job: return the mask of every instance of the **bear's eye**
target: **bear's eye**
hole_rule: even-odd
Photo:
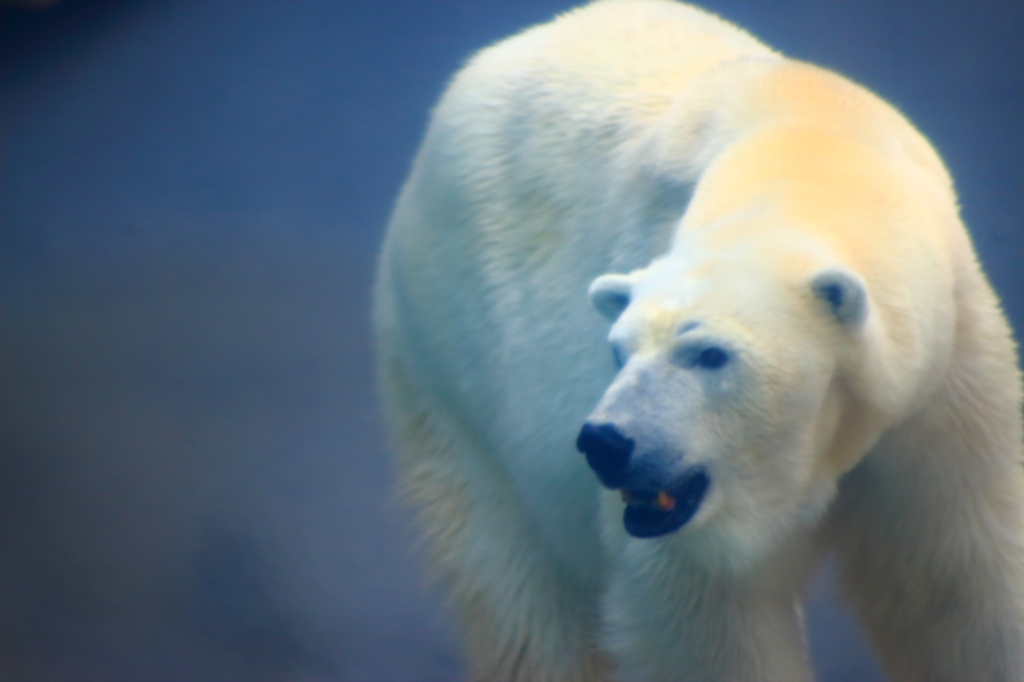
[[[718,369],[725,365],[729,360],[729,355],[721,348],[712,346],[702,350],[694,361],[694,366],[706,369]]]

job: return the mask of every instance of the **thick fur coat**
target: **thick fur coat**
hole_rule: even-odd
[[[394,212],[380,262],[374,303],[380,378],[405,488],[420,510],[438,571],[464,627],[467,657],[475,679],[499,682],[668,681],[797,682],[810,679],[800,608],[801,591],[824,553],[836,554],[845,591],[893,681],[1024,681],[1024,473],[1022,469],[1021,384],[1012,336],[961,222],[950,177],[928,142],[893,107],[834,73],[784,58],[739,29],[694,7],[663,0],[600,0],[483,50],[456,76],[438,106]]]

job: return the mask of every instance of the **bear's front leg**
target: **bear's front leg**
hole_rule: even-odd
[[[923,410],[885,436],[871,454],[843,480],[828,530],[837,546],[843,582],[892,680],[902,682],[1021,682],[1024,678],[1024,471],[1022,464],[1019,374],[1015,368],[1008,330],[993,305],[985,312],[965,305],[961,311],[963,335],[948,378]]]
[[[699,544],[680,534],[646,540],[626,537],[617,518],[617,529],[606,528],[614,556],[608,590],[603,604],[605,645],[617,665],[616,677],[624,682],[808,682],[812,679],[803,632],[800,596],[811,554],[802,540],[739,572],[692,555]]]
[[[965,441],[962,415],[943,410],[941,414],[923,415],[884,439],[869,458],[844,480],[831,526],[838,547],[843,583],[890,677],[896,682],[1021,682],[1024,678],[1024,473],[1017,457],[1001,456],[981,446],[993,438],[979,437],[973,444]]]

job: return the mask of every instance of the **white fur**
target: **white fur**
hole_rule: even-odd
[[[892,679],[923,682],[1024,680],[1024,479],[1021,468],[1020,378],[1010,333],[958,216],[950,178],[929,144],[896,111],[863,89],[827,71],[785,59],[734,27],[693,7],[662,0],[602,0],[479,52],[456,77],[440,102],[394,213],[380,262],[375,308],[381,383],[406,488],[421,510],[437,569],[465,626],[468,659],[475,679],[502,681],[666,680],[809,681],[799,602],[803,587],[823,552],[836,551],[846,589]],[[625,535],[617,493],[602,490],[573,441],[587,418],[627,421],[687,464],[700,463],[711,471],[711,491],[693,520],[671,536],[642,540]],[[727,344],[735,360],[714,376],[687,370],[675,359],[702,338]],[[839,283],[864,297],[833,310],[813,283]],[[626,364],[619,372],[612,362],[609,341]],[[587,290],[612,327],[587,304]],[[701,321],[697,330],[679,334],[687,320]]]

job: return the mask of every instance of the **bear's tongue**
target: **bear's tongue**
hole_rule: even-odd
[[[623,521],[625,529],[629,535],[638,538],[654,538],[674,532],[690,521],[698,510],[710,486],[710,477],[705,469],[698,467],[671,489],[671,493],[664,490],[636,489],[620,488],[620,493],[625,506]]]
[[[676,499],[661,489],[655,493],[647,491],[630,491],[623,488],[620,492],[623,502],[629,505],[644,505],[651,506],[663,512],[671,511],[676,506]]]

